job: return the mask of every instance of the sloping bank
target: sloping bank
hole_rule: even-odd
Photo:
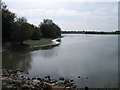
[[[51,43],[43,45],[30,46],[31,51],[32,50],[39,49],[47,49],[52,48],[59,45],[61,42],[61,38],[57,38],[52,40],[51,39]]]

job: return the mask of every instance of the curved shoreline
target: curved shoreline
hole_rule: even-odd
[[[60,38],[55,38],[57,39],[53,39],[51,44],[41,45],[41,48],[46,47],[52,46],[56,46],[60,44],[60,42],[58,40],[62,39]]]
[[[47,44],[40,45],[36,45],[35,47],[35,45],[33,46],[31,45],[25,44],[22,46],[20,46],[20,44],[18,49],[18,44],[12,46],[6,47],[2,47],[1,53],[2,51],[11,50],[17,50],[17,51],[21,50],[19,51],[24,50],[31,51],[43,49],[43,50],[46,49],[50,49],[54,47],[59,45],[61,42],[61,38],[57,38],[52,40]]]
[[[44,49],[51,48],[57,46],[61,43],[61,38],[57,38],[50,41],[52,42],[49,44],[42,45],[34,46],[30,46],[30,49],[33,49],[31,50],[36,49]]]

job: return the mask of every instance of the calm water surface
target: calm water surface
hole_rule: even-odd
[[[26,51],[22,52],[4,51],[3,54],[3,68],[19,68],[25,71],[30,73],[30,76],[38,76],[43,77],[46,75],[50,75],[55,78],[62,76],[74,79],[76,84],[80,87],[82,87],[87,86],[91,88],[104,87],[108,85],[115,87],[117,82],[118,76],[118,36],[116,35],[87,35],[73,34],[65,35],[64,33],[64,38],[62,38],[62,41],[60,45],[51,49],[46,50]],[[80,80],[76,77],[81,76]],[[85,78],[88,77],[88,79]]]

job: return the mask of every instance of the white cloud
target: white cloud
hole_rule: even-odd
[[[99,8],[95,10],[94,13],[94,14],[101,15],[105,14],[109,12],[108,9],[109,8]]]
[[[11,9],[9,10],[15,13],[17,13],[17,15],[23,17],[21,16],[28,17],[34,17],[45,16],[43,17],[48,16],[74,16],[79,15],[79,12],[75,10],[59,9],[58,10],[48,9],[29,9],[17,11],[16,9]]]
[[[115,6],[111,11],[111,13],[117,14],[118,12],[118,6]]]
[[[12,2],[42,2],[50,3],[55,2],[119,2],[119,0],[12,0]],[[5,2],[11,2],[10,0],[2,0]]]
[[[80,13],[78,11],[74,10],[61,9],[59,9],[56,13],[57,15],[70,16],[78,15]],[[55,14],[55,13],[54,12],[54,14]]]
[[[88,19],[92,18],[93,17],[93,13],[91,12],[82,12],[78,14],[80,15],[78,16],[82,17],[82,18],[87,20]]]
[[[110,14],[117,14],[118,12],[118,6],[113,6],[115,7],[105,7],[107,8],[103,7],[99,8],[94,11],[95,14],[100,15],[104,15],[109,13]]]
[[[103,8],[102,6],[103,2],[99,7],[98,3],[94,3],[95,7],[89,5],[92,5],[87,3],[81,4],[79,4],[81,5],[77,7],[79,8],[68,8],[66,4],[62,3],[65,4],[60,7],[55,8],[51,8],[51,5],[48,4],[47,8],[41,7],[33,7],[34,5],[29,8],[19,9],[21,8],[16,8],[14,7],[10,8],[11,11],[17,14],[17,16],[21,17],[25,17],[29,20],[27,21],[36,25],[38,25],[44,18],[48,18],[51,19],[59,25],[63,29],[104,29],[104,28],[109,30],[110,28],[111,30],[117,28],[117,10],[118,10],[117,6],[113,5],[109,7],[109,4],[107,4],[108,6],[103,5]],[[84,5],[88,5],[88,6],[86,9],[84,6]],[[67,4],[71,5],[75,5],[73,4],[71,4],[67,3]],[[56,3],[52,4],[53,5]],[[84,10],[81,10],[82,9]]]

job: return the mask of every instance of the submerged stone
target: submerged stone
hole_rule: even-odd
[[[60,77],[59,80],[65,80],[64,77]]]

